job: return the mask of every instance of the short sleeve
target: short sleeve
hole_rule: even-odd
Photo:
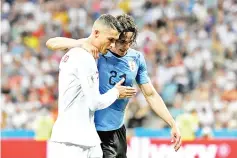
[[[143,55],[140,53],[139,59],[138,63],[139,61],[139,66],[136,78],[136,82],[139,84],[144,84],[149,82],[150,80],[148,75],[146,63]]]

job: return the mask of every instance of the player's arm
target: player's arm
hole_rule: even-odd
[[[113,88],[109,90],[105,93],[104,94],[100,94],[99,89],[95,89],[93,90],[97,92],[97,94],[96,96],[92,96],[92,98],[94,98],[93,102],[95,103],[93,108],[93,110],[100,110],[106,108],[112,104],[116,99],[121,98],[119,97],[128,91],[129,91],[134,94],[136,93],[136,91],[135,89],[131,87],[121,86],[121,85],[125,80],[124,78],[120,80]]]
[[[158,115],[165,121],[169,124],[170,128],[171,127],[175,126],[175,122],[173,118],[169,112],[163,100],[160,96],[156,91],[151,82],[149,82],[147,83],[138,85],[141,90],[144,96],[149,104],[155,112]]]
[[[108,107],[116,100],[122,98],[129,98],[133,97],[136,93],[136,89],[132,87],[126,86],[122,86],[122,84],[125,80],[125,78],[122,78],[113,88],[109,90],[105,93],[104,94],[100,94],[99,89],[100,88],[96,87],[92,91],[96,92],[97,95],[93,96],[92,97],[94,103],[95,103],[91,110],[99,110],[104,109]]]
[[[77,40],[69,38],[63,37],[53,37],[55,38],[50,38],[46,43],[46,45],[49,49],[54,50],[62,50],[69,49],[75,47],[79,47],[81,46],[84,39],[81,39]]]
[[[92,108],[91,106],[91,110],[96,111],[94,110],[99,110],[104,109],[110,106],[113,102],[119,98],[123,98],[125,95],[128,98],[134,96],[136,93],[136,89],[132,87],[127,86],[123,86],[121,85],[125,80],[124,78],[120,80],[113,88],[109,90],[105,93],[100,95],[99,88],[92,89],[94,90],[92,91],[97,92],[97,95],[93,96],[92,95],[93,103],[94,103]]]
[[[157,115],[161,117],[164,121],[168,123],[171,128],[171,132],[172,140],[175,144],[175,147],[174,147],[176,151],[180,148],[181,144],[181,138],[179,130],[176,125],[175,121],[168,110],[163,100],[160,96],[156,91],[154,87],[151,83],[147,73],[147,70],[145,60],[143,56],[141,55],[140,59],[140,63],[137,76],[136,75],[136,80],[146,100],[151,107]]]
[[[168,123],[172,130],[171,132],[172,136],[172,141],[174,142],[175,140],[175,147],[174,147],[176,151],[180,148],[181,144],[181,138],[179,130],[177,126],[176,125],[175,121],[168,110],[163,100],[160,96],[156,91],[151,82],[150,82],[143,84],[139,85],[140,88],[142,92],[148,103],[155,112],[158,115],[166,122]]]
[[[54,50],[67,50],[71,48],[78,47],[80,47],[86,50],[91,53],[92,53],[95,58],[98,58],[99,54],[98,49],[92,45],[87,42],[85,38],[79,39],[78,40],[64,37],[53,37],[55,38],[50,38],[46,43],[46,45],[49,49]]]

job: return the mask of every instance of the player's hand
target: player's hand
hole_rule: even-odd
[[[115,86],[119,92],[119,98],[121,99],[125,98],[129,98],[133,97],[136,93],[136,89],[132,87],[126,86],[122,86],[122,84],[125,80],[123,77]]]
[[[99,53],[98,49],[94,46],[90,44],[87,42],[83,42],[81,47],[83,48],[92,54],[95,59],[98,59],[99,57]]]
[[[172,139],[171,137],[171,141],[174,145],[174,148],[176,152],[178,151],[181,146],[182,142],[180,132],[177,126],[176,125],[172,127],[171,130],[171,135]]]

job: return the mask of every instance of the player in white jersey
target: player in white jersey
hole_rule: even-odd
[[[99,85],[98,72],[95,60],[92,55],[82,48],[77,47],[69,50],[61,60],[59,67],[59,93],[58,106],[59,110],[58,117],[53,127],[49,148],[49,158],[102,158],[102,152],[100,146],[100,140],[95,128],[94,119],[94,114],[95,110],[103,109],[107,107],[120,97],[130,97],[136,93],[135,89],[130,87],[121,86],[123,79],[105,94],[101,95],[99,91]],[[112,15],[101,15],[95,22],[93,26],[91,35],[85,39],[87,43],[93,45],[102,53],[106,53],[107,49],[111,49],[117,40],[122,29],[117,20]]]

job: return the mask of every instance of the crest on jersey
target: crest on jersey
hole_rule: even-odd
[[[136,69],[136,64],[134,60],[130,61],[128,61],[129,66],[131,71],[135,71]]]

